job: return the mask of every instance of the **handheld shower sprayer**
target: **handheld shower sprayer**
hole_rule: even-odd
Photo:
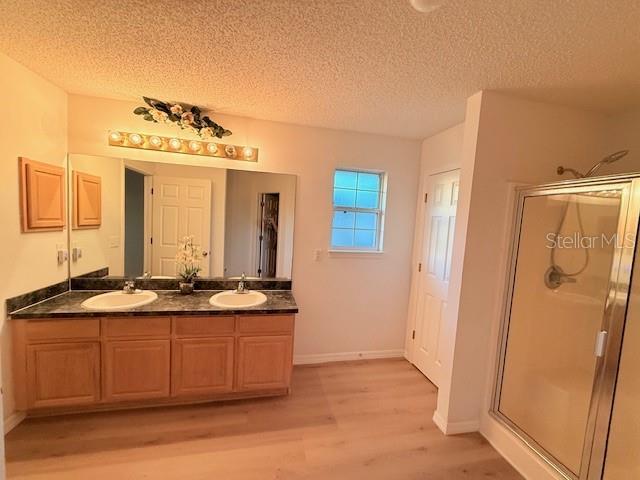
[[[629,150],[620,150],[609,155],[605,157],[594,165],[584,174],[572,168],[567,168],[560,165],[557,169],[557,174],[560,175],[564,174],[566,172],[573,174],[575,178],[584,178],[592,176],[600,169],[603,165],[612,163],[618,161],[629,153]]]

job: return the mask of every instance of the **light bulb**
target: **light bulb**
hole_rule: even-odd
[[[412,7],[417,11],[421,13],[430,13],[441,7],[444,2],[443,0],[438,1],[436,0],[409,0]]]
[[[206,148],[207,150],[210,154],[214,154],[216,153],[218,149],[218,145],[215,143],[209,143]]]
[[[200,150],[201,146],[200,142],[193,140],[189,142],[189,149],[194,152],[196,152]]]
[[[253,148],[249,147],[245,147],[243,150],[244,157],[247,158],[251,158],[253,155]]]
[[[109,137],[112,142],[115,142],[120,143],[122,140],[122,135],[120,132],[114,131],[116,132],[111,132]]]
[[[134,145],[141,145],[143,142],[143,138],[140,134],[134,133],[135,134],[130,134],[128,138],[130,143]]]
[[[169,140],[169,146],[174,150],[180,150],[182,143],[179,139],[175,138],[173,138]]]
[[[151,136],[149,139],[149,143],[152,147],[159,148],[162,144],[162,140],[160,137],[156,136]]]
[[[225,148],[225,154],[229,157],[234,158],[236,155],[236,151],[235,146],[231,145],[226,145]]]

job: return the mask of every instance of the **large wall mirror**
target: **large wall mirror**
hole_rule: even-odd
[[[296,180],[295,175],[280,174],[134,160],[77,154],[69,154],[69,176],[70,276],[98,276],[140,278],[176,278],[175,258],[179,242],[190,235],[202,251],[200,278],[235,278],[245,273],[248,278],[291,278]]]

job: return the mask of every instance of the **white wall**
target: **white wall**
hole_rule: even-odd
[[[67,138],[67,96],[63,91],[4,55],[0,53],[0,102],[5,113],[0,118],[0,176],[2,183],[0,190],[0,246],[0,262],[4,279],[0,284],[0,313],[3,407],[5,423],[12,423],[15,408],[11,378],[11,345],[10,322],[6,322],[5,299],[65,280],[67,276],[67,264],[57,265],[56,245],[66,246],[67,231],[24,234],[20,232],[18,156],[24,156],[39,161],[62,166],[66,166]]]
[[[107,144],[107,132],[113,129],[180,136],[181,131],[169,125],[152,124],[131,113],[137,103],[71,95],[69,99],[69,151],[76,153],[126,157],[138,159],[294,174],[298,176],[296,203],[293,269],[293,290],[301,311],[297,318],[295,350],[296,361],[314,361],[322,359],[350,357],[359,352],[369,355],[396,355],[403,351],[408,299],[412,239],[414,230],[415,204],[418,181],[420,146],[418,141],[300,126],[221,115],[213,117],[235,133],[227,140],[242,145],[249,145],[260,149],[259,163],[253,163],[169,153],[153,152],[112,147]],[[387,171],[389,183],[383,254],[326,254],[330,240],[333,170],[337,167],[349,167],[377,169]],[[315,250],[322,250],[316,262]]]
[[[612,116],[607,119],[607,124],[605,132],[605,154],[609,154],[621,150],[629,150],[629,154],[624,158],[613,164],[603,167],[601,171],[605,173],[619,173],[633,171],[640,172],[640,109],[636,109],[622,114]]]
[[[101,196],[102,200],[101,211],[101,224],[98,228],[80,229],[73,229],[72,224],[71,213],[69,223],[71,227],[70,238],[70,249],[75,247],[81,249],[83,255],[76,261],[70,258],[70,271],[72,276],[79,276],[109,266],[109,274],[117,276],[123,275],[124,259],[124,230],[123,213],[124,191],[124,164],[121,158],[109,158],[87,155],[69,155],[69,191],[71,203],[74,193],[72,172],[76,171],[101,177]],[[74,210],[70,207],[69,212]]]
[[[276,269],[276,277],[281,278],[291,278],[293,249],[296,176],[288,175],[227,170],[228,192],[226,204],[225,276],[237,276],[245,272],[249,276],[257,276],[258,256],[258,245],[259,201],[261,193],[279,193],[278,231]]]

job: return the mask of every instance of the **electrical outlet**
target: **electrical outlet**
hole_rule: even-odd
[[[58,249],[57,252],[57,259],[58,265],[61,265],[65,263],[68,259],[68,254],[67,250],[63,249]]]
[[[73,261],[76,262],[81,258],[82,258],[82,249],[78,247],[74,247],[73,246],[71,255]]]

